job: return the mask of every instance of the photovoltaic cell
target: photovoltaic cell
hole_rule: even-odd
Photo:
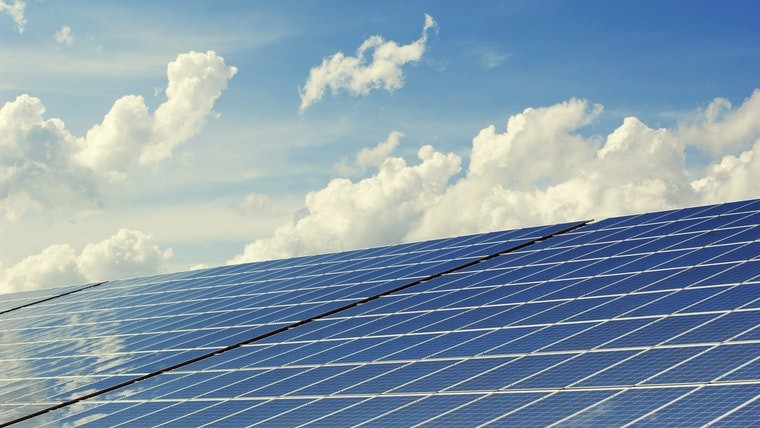
[[[62,407],[20,422],[32,426],[74,423],[96,426],[219,426],[450,426],[716,424],[744,426],[759,419],[760,306],[759,201],[745,201],[602,220],[567,231],[568,225],[533,228],[111,282],[0,314],[0,357],[4,370],[0,385],[0,420],[11,420],[58,404]]]

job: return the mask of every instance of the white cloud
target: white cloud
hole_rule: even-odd
[[[706,109],[697,113],[690,119],[679,124],[677,131],[678,137],[686,144],[705,150],[714,155],[724,155],[746,148],[747,141],[753,141],[760,133],[760,89],[756,89],[750,97],[745,100],[739,108],[733,108],[729,100],[722,98],[717,98],[710,103]]]
[[[717,202],[743,199],[757,195],[757,186],[760,181],[760,139],[757,139],[752,148],[743,152],[738,156],[728,155],[709,166],[706,176],[693,182],[692,185],[696,192],[702,196],[704,200]]]
[[[62,26],[59,30],[54,33],[53,38],[58,44],[63,45],[70,46],[74,43],[74,38],[72,34],[71,28],[67,26]]]
[[[0,0],[0,15],[4,14],[10,16],[16,25],[17,29],[19,33],[23,33],[27,22],[24,15],[26,4],[23,0],[15,0],[11,3],[7,3],[2,0]]]
[[[609,135],[582,136],[579,131],[602,115],[603,107],[576,99],[542,108],[529,108],[509,118],[504,132],[498,132],[493,125],[482,129],[473,140],[469,166],[464,177],[449,185],[449,180],[458,170],[459,160],[457,156],[439,154],[439,169],[428,180],[410,177],[408,171],[427,165],[428,159],[414,167],[406,166],[401,159],[389,158],[381,165],[378,174],[356,183],[343,179],[334,180],[323,189],[310,193],[306,198],[307,215],[277,229],[272,237],[255,241],[232,261],[263,259],[305,254],[558,222],[611,216],[758,197],[760,177],[760,129],[746,120],[760,103],[760,91],[755,91],[738,110],[726,109],[724,101],[716,101],[686,125],[682,124],[672,129],[652,129],[635,117],[627,118]],[[708,147],[705,142],[715,146],[714,152],[733,152],[716,159],[701,173],[692,173],[686,170],[688,148]],[[725,147],[716,144],[725,140]],[[716,117],[715,108],[722,109]]]
[[[398,146],[403,135],[403,133],[396,131],[391,131],[386,140],[379,143],[374,147],[370,148],[362,148],[356,155],[352,163],[348,159],[344,159],[333,167],[341,176],[349,176],[365,172],[368,167],[379,167]]]
[[[126,229],[121,229],[114,235],[98,243],[87,245],[79,255],[74,248],[66,244],[50,245],[38,254],[27,257],[11,267],[4,270],[0,266],[0,293],[30,290],[59,285],[67,285],[159,273],[162,269],[162,263],[173,255],[171,249],[162,250],[154,243],[152,235],[143,232]]]
[[[88,209],[102,205],[101,189],[106,183],[123,179],[133,168],[156,165],[170,156],[175,147],[196,135],[212,111],[213,105],[237,69],[225,65],[223,58],[210,51],[206,53],[191,52],[179,55],[167,68],[168,85],[165,100],[152,115],[141,96],[128,95],[116,101],[101,123],[93,126],[83,138],[71,134],[59,118],[44,118],[45,108],[40,99],[24,94],[0,108],[0,214],[7,218],[18,217],[29,211],[45,211],[49,214],[72,209]]]
[[[460,158],[452,153],[444,154],[436,151],[430,146],[423,146],[418,153],[420,164],[410,166],[401,158],[388,158],[380,165],[378,173],[355,183],[347,179],[334,179],[325,188],[308,194],[306,198],[306,214],[277,228],[272,238],[258,240],[246,247],[244,253],[235,257],[230,263],[235,263],[264,258],[288,257],[295,255],[398,242],[403,238],[407,228],[418,221],[427,209],[441,197],[449,180],[460,168]]]
[[[102,122],[88,131],[77,160],[92,169],[105,172],[118,171],[124,166],[137,162],[142,165],[154,164],[168,158],[175,147],[195,135],[212,112],[213,105],[227,85],[227,81],[237,73],[237,68],[225,66],[224,59],[211,50],[205,53],[193,52],[181,54],[167,66],[168,86],[166,92],[167,100],[158,107],[152,116],[149,112],[142,96],[129,95],[117,100]]]
[[[87,245],[83,250],[77,260],[77,267],[89,281],[100,281],[110,279],[145,275],[159,272],[162,262],[173,256],[171,249],[161,250],[153,241],[153,236],[144,232],[122,228],[116,234],[101,242]]]
[[[305,111],[308,107],[322,99],[326,88],[330,88],[334,93],[343,88],[353,95],[367,95],[370,91],[381,87],[391,92],[402,87],[404,83],[403,73],[401,66],[407,63],[419,61],[425,51],[429,30],[438,26],[431,16],[426,14],[421,37],[410,44],[399,46],[396,42],[384,40],[381,36],[375,35],[364,41],[356,51],[356,56],[347,56],[341,52],[323,59],[322,64],[311,69],[304,87],[298,89],[301,100],[300,107],[301,112]],[[366,58],[371,51],[371,62]]]

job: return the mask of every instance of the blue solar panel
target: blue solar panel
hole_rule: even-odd
[[[758,200],[608,219],[586,225],[577,223],[486,234],[112,282],[0,314],[0,332],[13,339],[0,345],[4,376],[0,381],[0,420],[11,420],[52,408],[25,421],[30,425],[88,423],[98,426],[130,425],[335,426],[427,426],[606,425],[681,423],[747,424],[759,419],[760,374],[760,259]]]

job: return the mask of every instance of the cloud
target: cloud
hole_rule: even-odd
[[[442,196],[450,178],[460,170],[461,159],[453,153],[445,154],[436,151],[430,146],[424,146],[418,150],[419,164],[409,166],[404,159],[391,157],[384,160],[375,175],[356,182],[346,179],[334,179],[323,189],[309,193],[306,197],[306,211],[303,216],[277,228],[271,238],[258,240],[246,247],[243,253],[232,259],[229,263],[236,263],[263,258],[289,257],[294,255],[361,247],[374,244],[384,244],[397,242],[403,239],[407,227],[417,222],[428,208]]]
[[[731,153],[746,147],[746,143],[760,134],[760,89],[756,89],[750,97],[745,100],[739,108],[734,108],[728,99],[716,98],[703,110],[693,115],[693,117],[680,123],[676,131],[679,138],[687,144],[706,151],[711,154],[720,156]]]
[[[0,15],[4,14],[10,16],[13,20],[16,25],[17,29],[19,33],[23,33],[27,22],[24,15],[26,4],[23,0],[15,0],[11,3],[7,3],[2,0],[0,0]]]
[[[503,64],[510,56],[509,54],[501,52],[499,49],[493,46],[487,45],[474,49],[473,53],[477,56],[479,63],[482,68],[490,70],[497,68]]]
[[[50,245],[37,255],[28,256],[13,266],[4,270],[0,266],[0,293],[30,290],[59,285],[66,285],[153,274],[161,271],[163,262],[172,256],[172,249],[162,250],[154,243],[152,235],[129,229],[121,229],[114,235],[100,242],[87,245],[78,255],[74,248],[66,244]]]
[[[193,52],[181,54],[167,66],[168,85],[165,92],[167,98],[151,116],[142,96],[129,95],[117,100],[101,124],[95,126],[88,131],[76,160],[92,169],[103,172],[116,171],[136,162],[142,165],[155,164],[168,158],[175,147],[195,135],[201,128],[212,111],[213,105],[227,85],[227,81],[236,74],[237,68],[225,66],[224,59],[211,50],[205,53]]]
[[[38,98],[23,94],[0,108],[0,214],[10,219],[19,217],[30,211],[45,211],[50,215],[63,211],[85,209],[103,206],[103,185],[125,179],[129,172],[137,168],[154,166],[169,158],[176,147],[196,135],[212,112],[213,105],[227,85],[227,81],[236,73],[236,68],[225,66],[224,59],[211,51],[205,53],[192,52],[178,55],[167,67],[168,86],[166,90],[166,100],[151,114],[142,97],[133,95],[124,96],[115,102],[100,124],[96,124],[82,137],[76,137],[69,132],[61,119],[44,117],[45,107]]]
[[[70,46],[74,43],[74,38],[71,31],[71,28],[67,26],[62,26],[59,30],[54,33],[53,38],[58,44],[63,45]]]
[[[298,89],[301,100],[299,109],[302,113],[311,105],[321,100],[327,87],[334,93],[343,88],[353,95],[367,95],[370,91],[381,87],[391,92],[402,87],[404,83],[403,71],[400,67],[407,63],[420,61],[425,51],[428,35],[428,31],[437,27],[436,23],[430,15],[425,14],[425,23],[420,38],[410,44],[399,46],[395,41],[387,41],[378,35],[373,36],[364,41],[356,51],[356,56],[347,56],[341,52],[323,59],[322,64],[311,69],[304,87]],[[366,58],[371,52],[371,62]]]
[[[400,140],[404,135],[400,132],[396,131],[391,131],[386,140],[377,144],[374,148],[363,148],[357,153],[353,162],[344,159],[333,167],[341,176],[349,176],[365,172],[368,167],[379,167],[390,154],[398,147]]]
[[[377,174],[355,183],[345,179],[334,179],[323,189],[310,193],[306,199],[307,211],[302,218],[279,227],[270,238],[256,240],[231,261],[258,260],[354,248],[574,220],[595,218],[760,197],[760,130],[747,120],[760,104],[760,91],[756,91],[737,109],[729,109],[725,101],[717,100],[693,118],[672,128],[651,128],[635,117],[628,117],[608,135],[583,136],[581,130],[604,114],[602,106],[576,99],[540,108],[529,108],[508,118],[505,130],[500,133],[493,124],[483,129],[473,138],[467,173],[454,182],[449,181],[458,170],[460,159],[452,154],[444,156],[428,146],[421,148],[423,162],[416,166],[407,166],[401,159],[389,158],[382,163]],[[715,153],[733,152],[721,157],[715,157],[704,171],[691,172],[686,169],[688,152],[712,146]],[[430,174],[413,176],[409,171],[427,168],[432,159],[437,159],[437,169],[430,168]]]

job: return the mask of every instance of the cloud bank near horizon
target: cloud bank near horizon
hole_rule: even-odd
[[[481,130],[473,139],[468,166],[463,177],[455,179],[463,160],[453,153],[440,153],[430,146],[419,148],[419,163],[410,165],[403,158],[390,156],[391,150],[397,146],[400,133],[393,131],[386,142],[358,152],[356,164],[364,166],[378,164],[377,173],[354,182],[345,178],[335,178],[325,188],[308,193],[305,200],[306,214],[278,227],[271,237],[255,240],[228,263],[278,258],[533,225],[589,218],[597,218],[759,197],[757,184],[760,180],[760,123],[752,119],[760,116],[760,92],[759,88],[737,108],[727,100],[718,97],[703,110],[672,128],[651,128],[636,117],[628,117],[608,135],[582,136],[579,131],[603,115],[603,107],[578,98],[546,107],[529,108],[508,118],[504,133],[492,125]],[[688,171],[687,158],[690,150],[712,157],[709,165],[702,171]],[[381,161],[375,158],[378,153],[386,157]],[[359,161],[368,155],[372,161]]]
[[[152,235],[139,231],[123,228],[115,234],[99,242],[86,245],[79,253],[69,244],[58,244],[50,245],[38,254],[27,257],[13,266],[3,270],[0,264],[0,294],[12,292],[31,290],[47,287],[88,283],[120,278],[153,274],[161,272],[163,262],[172,256],[172,250],[159,248]]]

